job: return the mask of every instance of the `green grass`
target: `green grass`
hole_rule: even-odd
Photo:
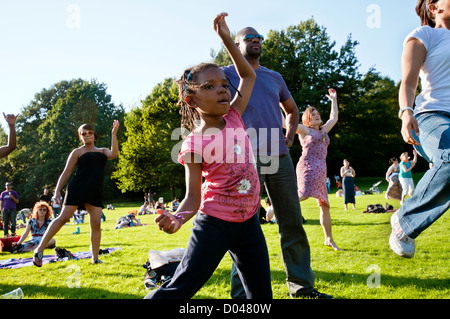
[[[337,252],[323,245],[324,237],[319,221],[319,213],[315,199],[302,202],[302,212],[307,221],[305,227],[311,248],[312,267],[316,275],[316,286],[318,290],[332,295],[337,298],[352,299],[441,299],[450,297],[450,248],[448,244],[450,237],[450,216],[445,215],[424,232],[416,241],[416,256],[412,259],[403,259],[392,253],[388,243],[390,231],[390,213],[380,214],[362,214],[367,205],[379,203],[383,205],[388,202],[398,209],[398,201],[384,199],[384,194],[360,196],[356,198],[357,211],[344,211],[343,199],[331,194],[330,201],[333,224],[333,235],[336,242],[344,251]],[[146,262],[148,249],[167,250],[185,247],[190,233],[191,223],[186,224],[177,234],[170,235],[160,232],[154,222],[155,215],[140,216],[142,222],[149,225],[142,227],[136,227],[114,230],[117,218],[139,207],[140,203],[115,203],[116,211],[104,211],[108,219],[102,225],[102,248],[120,246],[121,250],[102,257],[103,264],[91,265],[88,260],[61,262],[45,265],[41,268],[27,267],[13,270],[7,269],[0,270],[0,295],[21,286],[25,298],[72,299],[116,299],[142,299],[147,293],[143,285],[144,269],[142,265]],[[289,295],[281,255],[277,225],[262,225],[270,253],[273,292],[276,299],[289,299]],[[231,259],[227,254],[206,285],[196,294],[195,298],[229,299]],[[73,252],[89,250],[89,228],[87,223],[80,225],[81,235],[72,235],[78,225],[65,225],[55,237],[57,245]],[[0,259],[31,257],[33,253],[13,254],[1,252]],[[369,279],[374,276],[374,268],[379,270],[379,288]],[[79,279],[80,288],[73,288],[74,279]],[[54,254],[54,250],[46,250],[46,254]],[[377,181],[372,178],[368,186]]]

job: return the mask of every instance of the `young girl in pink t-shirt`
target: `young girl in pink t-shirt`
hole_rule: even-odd
[[[272,298],[268,252],[264,236],[260,226],[257,213],[260,205],[260,185],[251,146],[241,118],[251,94],[256,77],[255,73],[232,40],[225,20],[226,12],[217,16],[214,21],[214,28],[222,40],[238,71],[240,79],[238,94],[230,103],[231,95],[228,88],[229,82],[223,71],[216,64],[202,64],[186,70],[179,81],[179,105],[181,106],[182,126],[191,131],[182,144],[179,160],[185,167],[186,175],[186,197],[180,204],[175,214],[165,213],[154,219],[160,229],[168,233],[176,233],[184,223],[197,214],[186,251],[172,279],[166,282],[158,289],[148,294],[147,299],[190,298],[205,284],[217,267],[227,251],[237,267],[248,298]]]

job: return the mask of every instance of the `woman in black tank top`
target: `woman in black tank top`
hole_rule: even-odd
[[[77,209],[83,210],[86,209],[90,216],[91,238],[91,250],[92,256],[91,263],[97,263],[101,262],[98,257],[101,239],[101,217],[103,205],[102,200],[103,183],[105,166],[108,159],[115,159],[118,155],[118,149],[117,132],[119,128],[119,123],[116,119],[113,124],[112,135],[111,149],[103,148],[96,148],[95,143],[97,136],[92,125],[88,124],[84,124],[79,127],[78,133],[82,146],[72,151],[67,160],[66,165],[59,179],[56,187],[54,196],[56,201],[59,201],[62,187],[66,184],[76,166],[77,170],[70,182],[67,188],[66,195],[60,215],[50,224],[41,241],[40,245],[35,249],[34,253],[33,262],[36,266],[41,267],[43,254],[46,244],[74,214]]]

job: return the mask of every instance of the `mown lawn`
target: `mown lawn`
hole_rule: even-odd
[[[302,203],[302,212],[307,221],[304,226],[310,243],[312,256],[312,267],[316,275],[316,286],[319,290],[340,299],[448,299],[450,295],[450,245],[450,217],[447,213],[416,240],[417,250],[414,259],[403,259],[392,253],[388,243],[391,213],[377,214],[362,214],[367,205],[379,203],[383,205],[388,202],[398,209],[399,201],[385,200],[384,194],[357,196],[357,210],[344,211],[343,199],[329,194],[333,224],[333,233],[336,243],[345,250],[337,252],[323,245],[324,237],[319,221],[319,214],[315,199],[310,199]],[[138,216],[146,226],[114,230],[117,218],[139,207],[141,203],[114,203],[115,211],[104,211],[107,219],[102,225],[102,248],[117,247],[121,249],[101,258],[104,264],[91,265],[88,259],[48,264],[41,268],[0,269],[0,295],[21,286],[26,299],[141,299],[147,294],[143,282],[145,270],[142,266],[146,261],[148,249],[167,250],[185,247],[189,236],[191,223],[186,224],[177,234],[168,235],[160,231],[154,223],[155,215]],[[271,263],[273,293],[275,299],[290,299],[289,295],[281,255],[277,225],[262,225],[268,245]],[[196,299],[229,299],[231,259],[226,255],[208,283],[195,295]],[[87,216],[85,224],[80,225],[67,224],[56,236],[57,246],[76,252],[89,251],[89,229]],[[13,254],[1,252],[0,260],[31,257],[33,253]],[[72,234],[80,226],[81,233],[77,235]],[[45,254],[54,254],[54,250],[47,250]]]

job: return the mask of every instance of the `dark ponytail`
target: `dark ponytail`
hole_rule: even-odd
[[[426,26],[427,25],[433,28],[434,28],[436,24],[435,23],[434,16],[431,12],[429,7],[431,6],[429,5],[435,3],[439,0],[418,0],[416,7],[416,12],[419,17],[420,17],[422,26]]]

